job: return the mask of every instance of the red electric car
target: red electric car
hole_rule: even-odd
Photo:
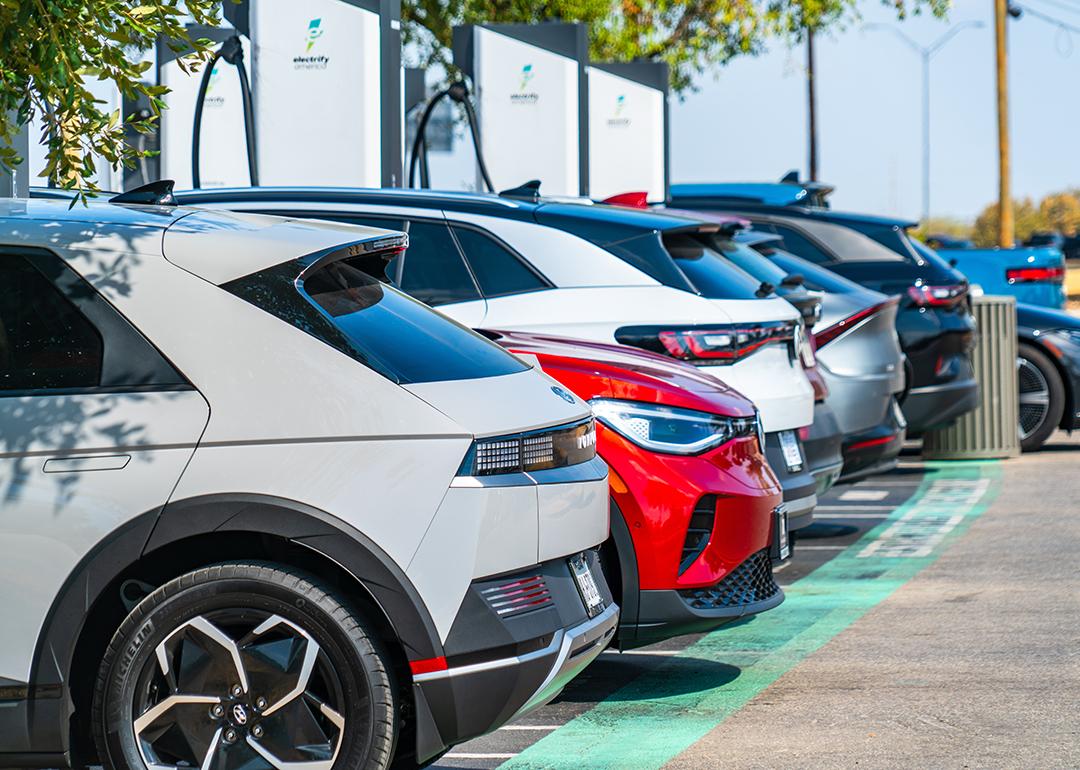
[[[606,574],[621,607],[621,622],[616,645],[624,650],[686,633],[710,630],[733,620],[770,609],[783,602],[783,593],[773,579],[773,564],[788,557],[788,532],[781,488],[763,453],[761,426],[751,401],[689,365],[636,349],[555,337],[497,332],[485,332],[514,353],[536,356],[543,371],[592,405],[596,416],[598,452],[610,467],[611,537],[602,550]]]

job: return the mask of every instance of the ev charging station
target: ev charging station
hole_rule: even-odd
[[[400,186],[401,182],[403,109],[400,30],[400,0],[245,0],[241,4],[223,3],[227,20],[251,40],[259,179],[262,185],[294,185]]]
[[[454,63],[472,80],[483,154],[496,190],[514,188],[531,179],[541,179],[545,195],[584,195],[589,189],[588,105],[586,76],[587,40],[583,24],[544,23],[540,24],[490,24],[455,26],[453,40]],[[478,178],[477,189],[483,189]]]
[[[201,137],[199,155],[200,184],[204,187],[223,187],[246,186],[250,184],[241,84],[237,67],[219,59],[211,67],[201,115]],[[158,83],[171,89],[165,98],[168,109],[161,112],[159,128],[160,177],[175,180],[178,189],[193,187],[193,142],[196,107],[204,72],[190,74],[182,70],[178,60],[183,53],[178,54],[160,41],[157,47]],[[235,29],[192,26],[187,29],[191,38],[210,38],[218,47],[237,34]],[[242,64],[250,77],[251,42],[240,36],[243,54]]]
[[[600,199],[627,192],[646,191],[648,202],[663,202],[667,200],[669,189],[669,69],[666,63],[641,61],[625,63],[590,63],[588,67],[588,128],[589,192],[592,197]]]
[[[219,59],[211,70],[202,102],[198,148],[199,184],[204,187],[263,185],[400,186],[403,149],[403,94],[400,41],[400,0],[247,0],[222,3],[226,19],[233,28],[191,30],[226,47],[233,36],[240,36],[242,65]],[[158,51],[159,83],[171,89],[160,127],[160,176],[176,180],[178,189],[193,186],[193,135],[203,72],[190,75],[180,69],[176,54],[163,44]],[[252,161],[249,168],[249,146],[238,66],[244,67],[250,81]]]

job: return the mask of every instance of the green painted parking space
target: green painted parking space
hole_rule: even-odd
[[[836,557],[785,589],[787,601],[779,608],[736,627],[731,626],[707,635],[501,765],[506,770],[573,767],[639,769],[662,767],[768,687],[774,681],[831,640],[927,567],[988,507],[1000,489],[1001,467],[995,462],[926,463],[925,476],[917,492],[885,520]]]

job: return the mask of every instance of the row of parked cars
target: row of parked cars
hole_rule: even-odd
[[[834,484],[891,468],[905,438],[954,419],[977,402],[970,352],[974,336],[966,279],[897,229],[795,207],[737,206],[701,189],[677,188],[667,209],[544,199],[534,183],[496,196],[409,190],[270,188],[176,192],[160,183],[81,207],[48,190],[0,203],[0,532],[7,549],[0,571],[6,622],[0,626],[0,766],[261,767],[296,770],[420,765],[547,702],[609,645],[624,650],[684,633],[714,629],[782,603],[773,567],[789,557],[821,494]]]

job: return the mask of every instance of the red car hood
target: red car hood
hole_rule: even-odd
[[[486,335],[511,352],[536,355],[544,371],[567,386],[583,399],[608,398],[635,400],[703,411],[733,417],[752,416],[755,408],[750,400],[715,377],[700,372],[696,367],[656,354],[630,347],[554,336],[485,330]]]

